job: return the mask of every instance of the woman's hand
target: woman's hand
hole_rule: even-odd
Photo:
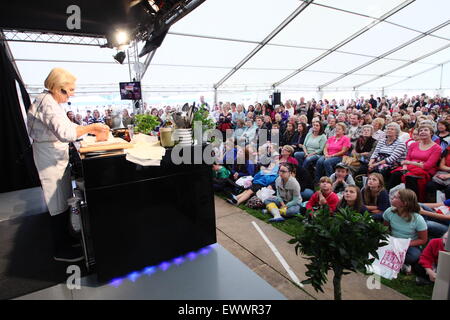
[[[240,175],[236,172],[233,176],[234,180],[237,180],[239,176]]]
[[[450,178],[450,174],[439,174],[435,176],[440,179],[445,180]]]
[[[107,125],[99,123],[95,123],[94,125],[93,123],[94,128],[92,133],[96,135],[96,141],[104,141],[108,140],[109,132],[110,128]]]

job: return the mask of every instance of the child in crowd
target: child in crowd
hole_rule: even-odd
[[[384,186],[384,179],[381,173],[371,173],[368,178],[366,186],[362,190],[363,198],[363,202],[369,212],[371,213],[374,220],[381,222],[383,221],[383,212],[389,208],[390,204],[389,195]]]
[[[295,177],[295,167],[290,163],[281,163],[278,172],[279,175],[275,182],[276,186],[276,197],[271,197],[264,201],[267,209],[266,211],[271,213],[274,217],[268,221],[270,222],[276,222],[285,221],[284,217],[290,217],[294,215],[299,214],[301,201],[302,202],[300,185],[299,184]]]
[[[448,237],[448,232],[446,232],[442,238],[436,238],[431,240],[423,251],[420,257],[418,263],[413,264],[413,269],[416,276],[416,283],[419,285],[429,284],[435,282],[438,262],[439,252],[444,250]]]
[[[221,165],[217,163],[216,163],[212,165],[213,175],[213,190],[216,191],[221,191],[223,190],[227,180],[230,176],[230,172],[226,167]]]
[[[428,239],[427,225],[423,217],[419,214],[420,209],[415,192],[409,189],[402,189],[396,192],[392,200],[392,207],[388,208],[383,214],[384,224],[390,228],[390,233],[393,237],[405,239],[411,239],[406,255],[404,264],[406,265],[406,269],[418,261],[421,254],[420,246],[425,245]]]
[[[344,192],[345,188],[349,185],[353,185],[356,183],[355,182],[351,174],[350,174],[348,166],[346,165],[342,162],[341,162],[336,165],[335,169],[335,173],[333,173],[330,177],[330,178],[332,182],[333,192],[337,194],[340,200],[341,199],[342,199]]]
[[[347,185],[344,190],[343,197],[339,203],[337,209],[337,210],[341,208],[349,208],[353,210],[362,214],[366,212],[367,208],[363,205],[361,192],[358,186],[354,185]]]
[[[332,182],[329,177],[323,176],[319,181],[320,190],[314,193],[311,198],[306,205],[306,209],[315,211],[322,206],[326,205],[329,207],[331,214],[335,211],[340,199],[338,197],[333,191],[332,188]]]

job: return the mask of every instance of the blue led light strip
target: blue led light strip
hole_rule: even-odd
[[[135,271],[121,278],[117,278],[112,280],[109,285],[117,288],[122,284],[124,280],[128,279],[132,282],[134,282],[140,277],[144,275],[150,276],[159,270],[165,271],[169,269],[171,265],[179,266],[188,260],[191,261],[195,260],[199,255],[207,256],[217,244],[212,244],[201,249],[197,251],[190,252],[183,256],[177,257],[169,261],[165,261],[156,266],[151,266],[147,267],[140,271]]]

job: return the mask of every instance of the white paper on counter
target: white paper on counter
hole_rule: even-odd
[[[126,155],[126,160],[142,166],[160,166],[160,160],[144,160],[137,158],[136,158],[129,154]]]

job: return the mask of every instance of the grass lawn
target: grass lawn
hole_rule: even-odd
[[[415,275],[405,275],[399,273],[397,279],[389,280],[382,278],[381,283],[397,291],[414,300],[431,300],[433,289],[433,285],[418,286],[415,282]],[[294,236],[298,227],[301,223],[298,219],[292,218],[280,223],[270,223],[276,228],[292,236]],[[268,220],[273,217],[269,214],[264,215],[260,209],[253,209],[249,208],[244,205],[240,205],[239,208],[245,211],[255,217],[268,223]],[[216,195],[223,199],[226,199],[225,195],[217,193]]]

